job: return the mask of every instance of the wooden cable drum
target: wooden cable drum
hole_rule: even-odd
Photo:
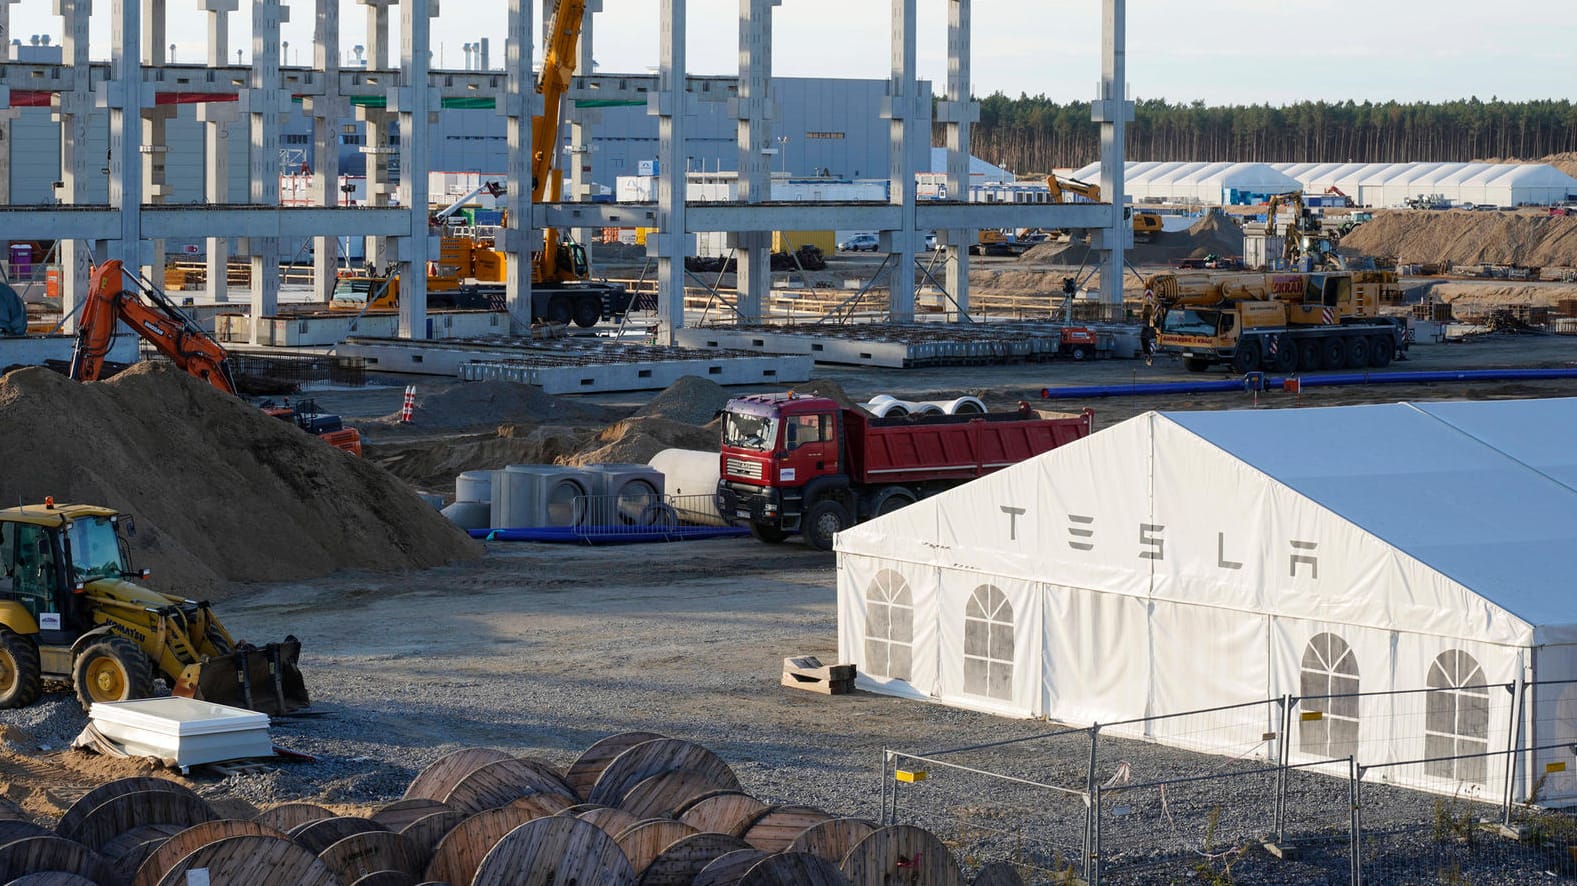
[[[709,774],[694,769],[678,769],[652,776],[640,782],[630,789],[619,803],[620,807],[641,818],[670,816],[696,798],[717,791],[720,787]]]
[[[78,840],[81,821],[99,805],[117,796],[144,791],[161,790],[185,794],[195,798],[197,794],[185,786],[166,779],[147,777],[135,777],[120,779],[101,785],[81,797],[64,813],[55,829],[56,834],[69,840]]]
[[[933,886],[963,886],[963,876],[955,859],[946,846],[930,832],[915,826],[897,825],[877,829],[851,849],[840,866],[853,886],[884,886],[895,881]]]
[[[427,879],[452,884],[470,884],[482,860],[502,837],[518,826],[539,818],[534,812],[519,808],[504,807],[476,814],[464,820],[447,833],[436,845],[424,874]]]
[[[96,851],[123,832],[144,824],[177,824],[182,829],[218,818],[207,802],[192,794],[160,790],[148,790],[117,795],[101,803],[78,821],[75,828],[77,841]]]
[[[833,819],[831,815],[818,808],[799,805],[782,805],[768,807],[744,823],[742,830],[736,829],[735,835],[744,839],[752,846],[770,854],[784,851],[808,828]]]
[[[851,849],[878,828],[875,824],[866,820],[851,818],[835,818],[811,826],[802,831],[789,845],[785,851],[809,853],[824,859],[836,865],[841,864]]]
[[[513,758],[505,752],[489,748],[463,748],[445,755],[427,766],[414,778],[402,797],[406,799],[427,799],[442,800],[464,777],[483,765]]]
[[[52,871],[26,875],[9,881],[5,886],[97,886],[93,880],[74,873]]]
[[[283,804],[260,812],[253,820],[265,826],[281,832],[286,833],[308,822],[335,817],[335,812],[316,804],[296,802]]]
[[[745,848],[724,854],[706,865],[693,881],[693,886],[735,886],[750,868],[766,857],[766,853],[753,848]]]
[[[465,820],[466,816],[452,810],[448,810],[430,814],[406,826],[400,833],[407,838],[415,851],[424,873],[438,844],[451,830]]]
[[[581,813],[597,809],[608,808],[600,804],[586,803],[579,803],[560,810],[557,815],[565,815],[573,817],[577,816]]]
[[[752,866],[738,882],[738,886],[849,886],[849,880],[836,864],[811,854],[790,852],[768,855]],[[902,879],[896,882],[910,882]]]
[[[673,842],[645,867],[638,877],[637,886],[689,886],[706,866],[714,860],[730,852],[751,848],[741,839],[719,833],[697,833]]]
[[[345,881],[350,886],[414,886],[418,883],[417,879],[406,872],[389,870],[370,873],[353,881]]]
[[[644,742],[628,749],[613,759],[602,772],[586,800],[616,806],[634,785],[652,776],[679,769],[691,769],[710,775],[720,789],[738,790],[740,786],[737,777],[723,760],[703,746],[684,740],[661,738]]]
[[[6,883],[30,874],[57,872],[75,874],[98,883],[116,883],[115,871],[104,858],[81,844],[58,836],[46,834],[14,840],[0,847],[0,883]]]
[[[205,870],[210,884],[240,884],[287,883],[293,886],[342,886],[329,867],[312,853],[288,839],[253,835],[226,838],[207,844],[188,854],[174,865],[159,882],[159,886],[188,886],[188,873]]]
[[[693,827],[671,819],[651,819],[639,822],[619,833],[613,839],[629,861],[635,875],[641,874],[652,861],[676,841],[699,833]]]
[[[289,839],[316,855],[320,854],[331,845],[351,835],[373,831],[386,831],[386,828],[368,819],[350,816],[341,816],[333,818],[318,820],[301,825],[289,832]]]
[[[458,780],[453,788],[442,799],[447,806],[463,813],[472,814],[505,805],[516,799],[533,794],[556,794],[566,799],[565,805],[571,805],[579,800],[560,777],[533,761],[512,758],[482,765]]]
[[[31,821],[30,816],[15,802],[5,797],[0,796],[0,820]]]
[[[381,807],[371,816],[371,820],[397,833],[416,820],[436,812],[445,811],[449,809],[442,801],[423,798],[398,800]]]
[[[635,878],[631,865],[617,843],[599,828],[574,818],[549,815],[519,826],[506,835],[487,853],[470,882],[472,886],[567,886],[572,883],[590,886],[634,886]]]
[[[647,741],[664,738],[661,734],[639,731],[634,731],[607,736],[591,745],[566,771],[566,782],[582,799],[591,800],[590,794],[598,779],[608,764],[625,751]]]
[[[600,828],[612,836],[622,832],[637,823],[639,819],[624,810],[608,807],[599,807],[576,816],[580,820],[585,821]]]
[[[342,882],[348,883],[375,872],[393,870],[404,872],[414,880],[423,872],[417,852],[407,837],[391,832],[379,831],[354,834],[336,842],[319,853],[319,857],[332,869]]]
[[[131,881],[132,886],[157,886],[167,872],[187,855],[206,845],[227,838],[242,836],[258,836],[284,840],[290,839],[285,833],[257,821],[222,819],[196,825],[179,832],[152,850],[138,867]]]
[[[690,804],[680,812],[679,819],[703,832],[710,832],[737,835],[743,826],[769,807],[767,804],[747,794],[737,791],[715,792]]]
[[[53,835],[51,831],[30,821],[6,819],[8,820],[0,820],[0,846],[15,840],[31,837]]]
[[[157,847],[164,844],[171,837],[185,829],[181,826],[165,824],[139,825],[121,833],[103,845],[99,851],[121,876],[122,881],[129,882],[143,862]]]
[[[558,794],[533,794],[514,799],[505,806],[522,808],[536,813],[536,817],[540,817],[558,814],[568,807],[568,799]]]
[[[1025,886],[1025,882],[1017,870],[1011,863],[1004,861],[998,861],[986,865],[978,872],[972,882],[972,886]]]

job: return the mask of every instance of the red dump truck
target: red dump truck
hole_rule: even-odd
[[[770,394],[730,399],[723,412],[718,507],[725,519],[746,522],[756,539],[776,543],[799,531],[813,549],[830,550],[835,532],[1089,435],[1093,428],[1093,410],[1076,417],[1041,418],[1024,402],[1016,412],[960,415],[909,415],[882,419],[822,397]]]

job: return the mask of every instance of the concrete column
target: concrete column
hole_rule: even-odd
[[[684,326],[684,259],[691,245],[686,230],[687,171],[683,162],[686,140],[686,4],[685,0],[661,0],[659,69],[657,88],[649,97],[649,111],[659,116],[658,226],[661,234],[648,238],[649,251],[655,246],[658,263],[658,323],[657,344],[672,345],[676,343],[676,331]]]
[[[357,107],[356,117],[364,123],[365,137],[361,152],[365,156],[366,206],[389,206],[394,193],[389,162],[395,151],[388,145],[394,115],[385,109]],[[358,0],[367,7],[365,44],[368,70],[390,71],[390,8],[398,0]],[[389,240],[379,237],[367,237],[364,252],[366,262],[380,272],[395,259]]]
[[[772,8],[781,5],[781,0],[740,0],[739,27],[739,83],[734,115],[737,120],[737,143],[739,151],[739,201],[746,203],[760,203],[771,199],[771,155],[766,152],[774,145],[772,125],[778,114],[770,91],[772,71]],[[771,288],[771,232],[759,231],[736,234],[738,309],[742,322],[757,322],[762,318],[766,299]]]
[[[904,207],[899,229],[883,233],[894,265],[889,280],[889,319],[893,322],[911,322],[914,317],[914,262],[917,238],[914,223],[916,192],[915,170],[910,166],[911,140],[918,137],[929,139],[929,133],[921,130],[926,116],[921,109],[916,58],[916,0],[892,0],[891,79],[883,116],[890,118],[890,202]]]
[[[400,204],[408,213],[410,230],[399,249],[405,266],[400,279],[398,337],[412,339],[429,338],[427,326],[427,261],[436,254],[429,227],[429,152],[428,132],[438,109],[437,97],[429,82],[431,18],[438,10],[438,0],[405,0],[401,7],[402,17],[401,72],[395,101],[389,103],[399,114],[401,171],[398,192]]]
[[[205,198],[209,204],[224,205],[232,202],[229,180],[229,161],[231,126],[238,118],[238,109],[234,104],[226,102],[210,102],[197,105],[196,118],[204,124],[205,148]],[[207,62],[213,68],[230,64],[229,14],[238,10],[238,0],[201,0],[201,7],[206,13],[208,29]],[[228,261],[230,253],[230,239],[223,237],[206,238],[206,275],[210,294],[216,302],[228,302]]]
[[[586,0],[582,29],[577,49],[576,80],[572,84],[565,104],[570,140],[566,162],[569,174],[569,202],[589,202],[591,198],[592,138],[592,127],[601,121],[601,111],[580,109],[575,100],[575,95],[583,91],[582,78],[593,74],[593,45],[595,14],[602,11],[603,0]],[[590,244],[599,231],[588,228],[575,228],[570,232],[574,240],[587,247],[588,264],[592,261]]]
[[[62,186],[56,195],[61,203],[68,205],[87,203],[90,168],[96,169],[87,151],[89,126],[93,105],[89,60],[89,19],[92,7],[91,0],[54,0],[54,12],[64,19],[62,51],[70,79],[69,89],[54,96],[53,117],[61,126],[61,152]],[[72,317],[78,305],[86,297],[90,271],[89,251],[81,240],[68,239],[60,241],[62,310],[67,318]],[[73,332],[76,324],[68,319],[62,329],[66,332]]]
[[[152,104],[151,88],[143,89],[140,56],[140,11],[136,0],[112,0],[110,81],[105,92],[105,102],[109,110],[109,171],[108,194],[110,206],[119,211],[118,242],[116,254],[129,269],[143,266],[140,221],[143,178],[141,170],[140,131],[138,120],[146,94],[148,106]]]
[[[167,122],[175,116],[175,108],[155,106],[141,109],[140,118],[141,137],[140,150],[146,155],[142,167],[142,189],[145,203],[161,205],[170,194],[167,175]],[[142,29],[141,52],[142,64],[151,67],[166,65],[167,41],[165,0],[141,0]],[[162,287],[166,253],[164,240],[158,239],[150,242],[148,263],[142,272],[157,285]]]
[[[288,20],[288,9],[278,0],[254,0],[252,15],[252,63],[246,109],[250,123],[250,203],[273,207],[279,205],[280,156],[279,151],[279,118],[290,96],[282,87],[280,72],[280,24]],[[249,238],[246,249],[250,257],[251,273],[251,315],[253,322],[253,342],[259,344],[263,318],[276,315],[278,311],[279,275],[278,238]]]
[[[506,90],[497,110],[506,116],[506,135],[508,147],[506,209],[507,219],[503,243],[506,254],[506,297],[512,332],[518,334],[528,331],[533,318],[531,254],[541,248],[541,237],[532,220],[532,118],[539,110],[540,98],[533,87],[532,66],[533,29],[531,0],[509,0],[506,48]]]
[[[11,198],[11,177],[12,159],[11,155],[12,131],[11,122],[18,114],[18,110],[7,107],[0,107],[0,205],[10,204]],[[10,15],[10,6],[21,0],[0,0],[0,61],[9,61],[11,57],[10,42],[11,38]],[[0,233],[0,256],[9,256],[9,242]]]
[[[949,0],[948,51],[949,55],[947,97],[937,108],[939,121],[944,124],[947,150],[947,186],[950,199],[967,203],[969,192],[969,168],[971,153],[971,127],[979,118],[979,105],[971,97],[971,42],[970,38],[971,0]],[[969,245],[978,239],[977,230],[957,229],[945,233],[947,259],[945,284],[960,312],[967,315],[969,304]]]
[[[339,94],[340,54],[340,0],[316,0],[313,68],[321,73],[324,91],[321,96],[309,96],[303,103],[313,122],[314,142],[312,200],[321,206],[339,206],[341,195],[339,188],[340,166],[339,139],[341,122],[348,116],[349,102]],[[331,301],[337,276],[338,238],[330,236],[314,237],[314,293],[318,301],[326,304]]]
[[[1123,300],[1124,249],[1132,242],[1132,229],[1125,204],[1125,124],[1134,118],[1133,103],[1126,98],[1125,19],[1126,0],[1103,0],[1102,21],[1102,77],[1097,98],[1092,104],[1092,119],[1100,124],[1101,146],[1100,187],[1113,206],[1109,227],[1099,231],[1099,247],[1105,250],[1101,266],[1100,292],[1102,304],[1120,306]]]

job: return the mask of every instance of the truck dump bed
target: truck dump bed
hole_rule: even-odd
[[[879,419],[848,409],[844,414],[849,457],[846,469],[853,482],[868,484],[918,482],[951,479],[971,479],[1027,459],[1088,435],[1093,428],[1093,412],[1070,418],[1027,417],[1020,413],[908,416]]]

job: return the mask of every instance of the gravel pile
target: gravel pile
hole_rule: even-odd
[[[1381,257],[1394,257],[1401,262],[1451,262],[1458,266],[1488,263],[1551,267],[1577,266],[1577,217],[1552,217],[1500,212],[1415,211],[1377,211],[1373,220],[1357,227],[1341,241],[1342,251]]]
[[[572,398],[546,394],[540,386],[501,381],[459,382],[443,387],[430,388],[418,385],[413,423],[408,428],[415,431],[452,430],[510,423],[528,425],[552,424],[567,425],[604,424],[622,416],[622,412]],[[402,428],[399,411],[367,423],[371,427]]]

